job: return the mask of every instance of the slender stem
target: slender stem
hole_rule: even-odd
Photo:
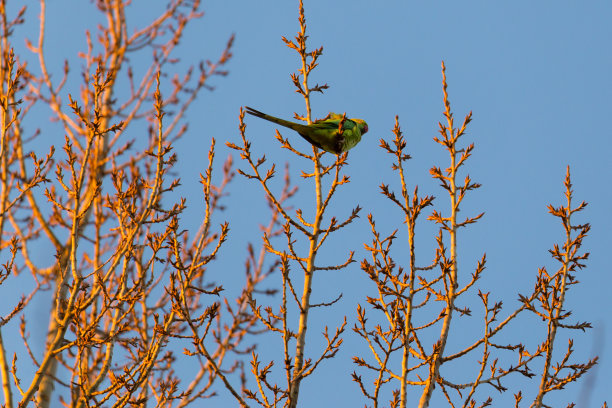
[[[12,393],[10,385],[10,380],[9,373],[8,362],[3,341],[2,333],[0,331],[0,371],[2,382],[2,386],[6,408],[13,408]]]
[[[317,148],[313,146],[313,156],[316,202],[316,214],[312,229],[312,233],[309,238],[309,252],[304,280],[302,297],[300,307],[300,315],[292,380],[289,398],[289,407],[293,408],[297,407],[300,385],[303,378],[304,364],[304,358],[306,342],[306,336],[308,324],[308,317],[310,306],[310,298],[312,290],[312,283],[319,237],[320,231],[320,226],[323,214],[321,183],[320,154]],[[308,85],[308,72],[307,55],[305,46],[306,36],[306,28],[302,1],[300,0],[300,20],[301,32],[303,40],[302,47],[300,51],[302,66],[302,83],[307,114],[307,124],[312,124],[311,114],[310,97],[310,91]]]
[[[550,376],[549,372],[552,362],[553,349],[560,316],[562,312],[566,290],[567,277],[569,272],[569,267],[571,260],[571,248],[572,244],[571,229],[571,192],[568,187],[567,196],[567,209],[564,225],[566,232],[565,252],[561,277],[560,294],[558,300],[554,301],[548,320],[548,333],[546,343],[546,355],[539,388],[538,393],[531,407],[536,408],[542,407],[544,395],[547,393],[547,387]]]
[[[415,255],[415,221],[410,210],[409,198],[402,164],[401,153],[398,148],[397,158],[398,160],[398,171],[400,175],[404,200],[404,208],[407,210],[405,220],[408,232],[408,240],[410,261],[409,270],[410,276],[409,278],[408,295],[406,299],[405,310],[403,340],[402,373],[400,396],[400,408],[407,408],[407,392],[409,368],[410,342],[410,335],[412,331],[412,318],[414,290],[414,284],[416,272]],[[399,125],[396,117],[396,125],[399,133]]]
[[[446,88],[446,80],[444,63],[442,65],[444,102],[445,108],[445,115],[447,119],[447,127],[445,131],[445,138],[447,142],[447,147],[450,154],[451,162],[449,169],[450,173],[448,176],[449,190],[449,194],[451,202],[451,213],[449,219],[449,230],[451,250],[451,263],[450,268],[449,283],[446,296],[446,307],[445,314],[438,343],[434,347],[428,380],[419,402],[419,408],[423,408],[428,407],[434,387],[439,377],[439,369],[441,365],[446,343],[450,332],[450,326],[452,321],[457,285],[457,239],[456,235],[457,227],[456,223],[457,203],[457,188],[456,184],[457,168],[457,158],[456,143],[458,131],[454,129],[454,123]]]

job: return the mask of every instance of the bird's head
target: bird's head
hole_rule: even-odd
[[[353,119],[353,120],[358,126],[362,135],[368,132],[368,126],[366,122],[364,120],[360,119]]]

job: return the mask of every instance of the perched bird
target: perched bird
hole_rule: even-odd
[[[326,118],[315,122],[309,125],[289,121],[265,114],[247,106],[246,109],[249,114],[272,122],[277,124],[294,130],[310,143],[315,146],[326,151],[337,155],[347,151],[352,148],[360,142],[362,135],[368,131],[367,123],[361,119],[348,119],[343,115],[335,113],[329,113]]]

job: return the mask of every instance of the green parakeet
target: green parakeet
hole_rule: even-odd
[[[247,106],[246,112],[252,115],[291,129],[295,131],[311,144],[326,151],[337,155],[347,151],[352,148],[360,142],[362,135],[368,131],[367,123],[361,119],[343,119],[344,115],[333,113],[329,113],[327,117],[308,125],[289,121],[265,114]]]

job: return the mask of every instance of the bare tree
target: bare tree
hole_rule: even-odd
[[[377,287],[379,293],[366,299],[371,313],[381,314],[384,323],[368,323],[367,308],[360,305],[357,311],[358,323],[353,329],[367,343],[373,362],[356,356],[353,362],[374,375],[372,387],[368,387],[362,376],[354,372],[353,377],[364,395],[376,407],[380,406],[385,384],[396,384],[389,406],[403,408],[414,405],[408,402],[408,386],[423,387],[418,407],[429,407],[434,389],[437,385],[450,406],[481,407],[492,405],[493,398],[488,396],[478,403],[475,391],[487,385],[500,392],[508,390],[503,381],[508,375],[517,374],[536,379],[532,368],[538,357],[545,357],[545,363],[540,376],[540,386],[532,407],[542,407],[545,394],[579,378],[597,362],[597,356],[585,363],[571,362],[572,340],[563,359],[553,369],[551,363],[557,328],[584,330],[591,327],[589,323],[564,324],[563,320],[570,316],[563,306],[567,289],[574,283],[573,273],[584,266],[588,253],[582,254],[578,252],[590,225],[572,224],[571,215],[585,208],[585,202],[573,208],[569,168],[565,181],[567,204],[559,208],[549,207],[550,212],[561,220],[566,232],[565,241],[561,248],[556,244],[550,254],[562,265],[553,275],[544,268],[539,270],[533,293],[519,296],[520,303],[509,313],[502,315],[502,302],[490,301],[490,292],[477,291],[482,304],[482,334],[461,350],[447,342],[452,331],[461,329],[457,319],[471,316],[473,305],[460,306],[460,302],[481,277],[486,267],[486,254],[482,256],[470,274],[463,273],[463,280],[458,269],[459,251],[457,231],[478,221],[484,213],[458,219],[460,207],[467,193],[481,186],[468,176],[460,176],[460,171],[474,151],[474,143],[462,148],[458,143],[465,134],[472,117],[471,111],[457,128],[448,97],[444,62],[442,66],[445,123],[439,123],[440,136],[433,139],[449,152],[450,163],[446,170],[433,166],[429,172],[440,184],[449,197],[447,215],[441,210],[434,209],[427,219],[438,224],[437,249],[428,265],[418,265],[415,241],[415,227],[422,212],[434,203],[434,196],[419,196],[418,185],[409,193],[403,162],[411,158],[406,152],[407,143],[402,134],[397,116],[393,132],[394,138],[390,143],[381,138],[381,147],[394,157],[393,168],[399,176],[401,196],[397,196],[386,183],[381,185],[381,193],[399,208],[407,228],[409,263],[405,267],[394,262],[393,251],[397,230],[386,236],[380,234],[372,214],[368,217],[374,238],[366,246],[372,260],[363,259],[362,268]],[[498,339],[507,325],[528,310],[535,313],[547,322],[547,336],[539,346],[531,351],[519,341],[504,345]],[[477,370],[459,382],[442,373],[443,365],[466,359],[476,362]],[[501,361],[511,361],[507,353],[514,353],[514,361],[505,366]],[[517,408],[522,397],[521,390],[515,394]],[[393,364],[399,358],[402,365]]]
[[[218,254],[230,230],[227,223],[215,226],[212,219],[221,208],[225,188],[233,177],[231,157],[226,161],[217,184],[213,180],[214,138],[208,156],[208,167],[202,175],[201,228],[192,235],[179,225],[186,200],[177,196],[178,179],[172,179],[172,168],[176,160],[171,143],[185,134],[184,113],[213,76],[225,75],[223,68],[231,57],[232,37],[216,62],[202,62],[172,79],[168,97],[159,90],[167,72],[179,61],[173,55],[180,43],[186,26],[201,16],[199,1],[173,0],[150,24],[129,34],[124,0],[98,1],[94,6],[106,21],[95,36],[85,32],[88,47],[82,54],[81,93],[68,92],[68,104],[62,100],[67,84],[76,81],[68,59],[61,78],[54,80],[48,67],[45,49],[46,1],[40,0],[40,29],[38,39],[27,44],[38,58],[38,72],[15,55],[11,37],[26,16],[25,6],[12,18],[7,15],[5,0],[0,1],[2,57],[0,151],[1,175],[0,214],[1,248],[11,253],[4,264],[0,281],[28,273],[36,284],[1,322],[3,330],[11,319],[21,315],[20,332],[30,359],[6,354],[3,331],[0,335],[0,360],[5,406],[55,406],[58,399],[69,406],[145,406],[182,406],[216,394],[215,382],[242,368],[238,358],[245,336],[254,331],[257,323],[246,301],[266,275],[261,258],[252,253],[243,293],[235,300],[218,301],[222,288],[207,278],[206,270]],[[42,353],[37,353],[28,334],[28,303],[43,291],[52,294],[50,321]],[[44,126],[29,139],[33,123],[28,119],[34,107],[46,107],[60,127]],[[38,158],[36,139],[64,132],[63,153],[52,148],[42,159]],[[191,382],[181,387],[177,365],[187,358],[200,367]],[[132,67],[130,57],[148,53],[151,63],[142,73]],[[34,255],[43,241],[57,254],[42,261]],[[177,355],[172,349],[187,340],[194,348]],[[35,367],[33,377],[25,374],[30,363]]]
[[[253,312],[270,331],[278,334],[283,345],[282,354],[277,358],[284,363],[284,385],[280,385],[269,378],[275,361],[267,361],[263,367],[258,355],[253,353],[251,362],[252,370],[257,386],[255,390],[244,388],[246,397],[265,407],[285,406],[293,408],[297,406],[301,382],[307,377],[313,374],[323,361],[335,356],[342,342],[341,335],[344,331],[346,320],[331,333],[326,325],[323,335],[327,346],[314,357],[307,357],[305,351],[308,329],[309,312],[316,307],[330,307],[341,298],[341,294],[334,300],[316,305],[311,302],[312,282],[317,272],[342,269],[353,262],[353,252],[340,264],[325,266],[317,265],[316,255],[332,234],[354,221],[360,210],[359,205],[342,221],[338,221],[335,215],[329,218],[330,204],[338,188],[350,181],[347,175],[341,175],[342,167],[346,165],[348,153],[339,154],[328,166],[323,163],[325,152],[313,145],[311,154],[304,153],[296,149],[276,130],[276,137],[283,147],[297,157],[305,159],[314,166],[312,172],[302,172],[302,176],[314,183],[314,202],[311,206],[314,219],[308,220],[302,215],[308,211],[298,207],[293,216],[270,186],[269,181],[275,174],[275,164],[264,170],[265,156],[257,159],[251,155],[251,143],[246,137],[246,126],[244,122],[244,111],[240,112],[240,133],[242,137],[242,145],[227,143],[230,147],[240,152],[240,157],[250,166],[249,170],[238,170],[241,174],[250,179],[258,181],[264,190],[268,199],[284,219],[283,232],[286,238],[286,247],[282,249],[271,243],[265,234],[263,239],[268,252],[277,256],[280,262],[282,300],[277,312],[270,306],[263,308],[257,304],[256,298],[251,300]],[[305,99],[306,116],[296,115],[296,119],[302,120],[309,124],[313,123],[311,115],[311,96],[313,92],[323,92],[329,86],[317,84],[313,86],[309,84],[309,75],[316,66],[324,48],[320,47],[311,51],[307,47],[306,20],[302,0],[299,1],[299,20],[300,30],[293,40],[282,38],[286,45],[298,53],[301,65],[297,73],[290,75],[297,92]],[[295,265],[303,275],[303,286],[300,292],[295,286],[291,265]],[[307,241],[308,251],[302,255],[297,248],[295,233]],[[292,302],[297,308],[297,317],[290,313]],[[323,183],[324,177],[331,177],[326,190]]]

